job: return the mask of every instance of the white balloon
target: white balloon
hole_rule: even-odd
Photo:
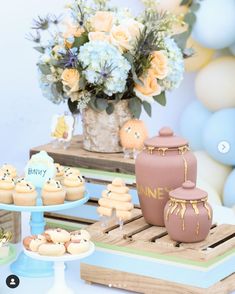
[[[222,198],[223,190],[225,182],[232,169],[230,166],[224,165],[218,162],[213,159],[204,151],[196,151],[194,153],[197,159],[198,175],[198,179],[200,179],[204,181],[215,190],[218,195]]]
[[[235,0],[204,0],[200,2],[200,8],[196,14],[197,18],[193,30],[193,38],[205,47],[215,49],[220,49],[228,47],[235,42]]]

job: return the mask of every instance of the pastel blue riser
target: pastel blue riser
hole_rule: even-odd
[[[94,221],[99,221],[100,217],[97,213],[97,208],[96,206],[84,204],[83,206],[66,210],[60,211],[55,211],[56,214],[66,215],[68,216],[72,216],[76,218],[88,219]]]
[[[162,262],[162,261],[144,258],[139,258],[135,255],[129,255],[117,254],[116,252],[112,253],[112,251],[100,250],[97,249],[94,254],[82,261],[87,264],[135,274],[169,281],[194,286],[204,288],[208,288],[231,274],[235,271],[235,256],[233,255],[230,259],[226,260],[222,263],[215,265],[217,266],[202,270],[201,268],[195,267],[188,265],[177,265],[176,263]]]
[[[91,198],[97,198],[97,199],[101,198],[102,191],[106,189],[107,189],[106,185],[90,183],[86,183],[86,187],[88,191]],[[132,201],[134,205],[139,205],[139,201],[137,193],[137,191],[133,189],[130,189],[129,193],[130,193],[132,197]]]

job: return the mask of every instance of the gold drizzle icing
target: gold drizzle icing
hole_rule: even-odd
[[[203,205],[207,211],[208,217],[208,219],[211,219],[211,211],[207,203],[208,198],[206,197],[202,199],[198,200],[184,200],[178,199],[171,197],[169,202],[168,207],[166,214],[166,218],[167,222],[169,219],[169,215],[171,215],[175,212],[176,215],[180,215],[180,216],[182,220],[182,229],[184,232],[185,228],[185,219],[184,219],[187,208],[187,204],[191,204],[194,211],[196,215],[199,215],[199,210],[197,205],[200,203],[203,203]],[[196,233],[198,236],[200,229],[200,224],[198,220],[196,229]]]
[[[150,146],[145,147],[144,150],[149,150],[147,151],[151,154],[153,154],[153,151],[157,151],[161,156],[165,156],[166,152],[169,151],[179,151],[177,152],[181,155],[184,155],[186,152],[190,150],[189,146],[187,145],[186,145],[176,148],[158,147]]]
[[[207,211],[208,215],[208,219],[211,219],[212,218],[211,211],[207,204],[207,202],[204,202],[204,206]]]
[[[200,224],[198,220],[197,222],[196,233],[198,236],[200,228]]]

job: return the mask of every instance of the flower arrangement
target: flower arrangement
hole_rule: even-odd
[[[8,243],[12,238],[12,234],[11,232],[7,232],[2,228],[0,228],[0,247],[2,247],[8,244]]]
[[[152,4],[146,7],[144,12],[137,17],[132,16],[129,10],[110,6],[107,0],[94,0],[88,4],[81,0],[74,0],[72,4],[66,5],[69,12],[69,20],[61,17],[58,18],[54,16],[38,17],[33,26],[35,33],[30,34],[30,39],[38,44],[34,48],[40,52],[38,64],[40,85],[44,96],[56,104],[66,100],[72,112],[81,111],[88,106],[98,112],[105,111],[110,115],[114,110],[115,104],[124,99],[128,100],[128,106],[133,117],[139,117],[143,108],[151,117],[151,103],[155,101],[162,105],[166,104],[165,92],[178,87],[183,78],[184,68],[184,49],[173,35],[173,27],[175,23],[181,21],[174,15],[167,13],[158,13]],[[45,33],[50,34],[45,38]]]

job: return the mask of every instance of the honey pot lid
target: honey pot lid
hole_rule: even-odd
[[[181,137],[176,136],[171,128],[167,127],[160,128],[159,135],[153,137],[145,140],[144,143],[145,146],[161,148],[171,148],[180,147],[186,145],[188,145],[188,141]]]
[[[207,192],[196,187],[195,183],[194,183],[190,181],[187,181],[183,183],[182,186],[174,190],[170,191],[169,196],[180,200],[200,200],[207,197],[208,195],[208,193]]]

